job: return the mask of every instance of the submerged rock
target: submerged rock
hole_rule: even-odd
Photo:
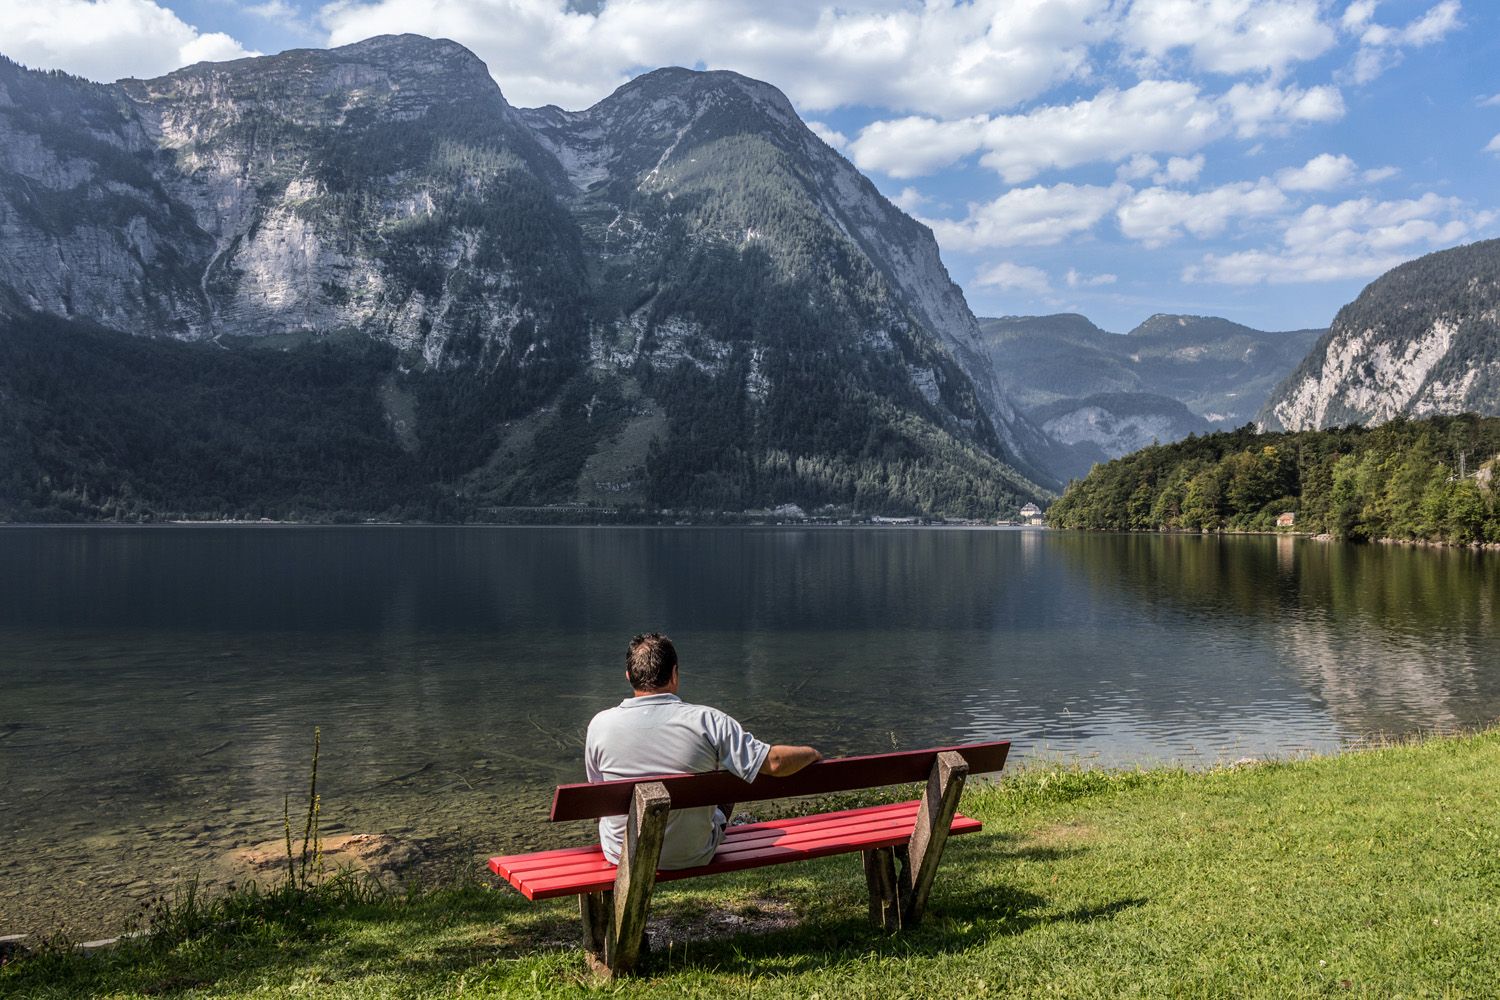
[[[424,853],[418,845],[381,833],[357,833],[322,838],[321,857],[325,872],[349,869],[379,874],[400,872],[423,858]],[[285,840],[277,840],[237,849],[226,854],[222,860],[226,867],[241,870],[248,869],[256,875],[285,873],[288,862]],[[294,856],[300,861],[300,840],[293,840]]]

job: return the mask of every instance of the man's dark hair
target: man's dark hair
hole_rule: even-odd
[[[632,637],[626,659],[628,677],[633,689],[640,691],[658,690],[668,685],[678,661],[674,645],[668,637],[659,633],[651,632]]]

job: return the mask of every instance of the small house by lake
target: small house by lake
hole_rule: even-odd
[[[1279,514],[1276,520],[1276,525],[1277,529],[1294,528],[1296,520],[1296,514],[1293,512],[1284,512]]]
[[[1031,525],[1040,525],[1044,523],[1043,510],[1034,503],[1029,502],[1019,510],[1019,517],[1022,524]]]

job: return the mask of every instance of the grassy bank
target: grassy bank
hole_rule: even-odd
[[[656,963],[646,979],[605,988],[623,995],[771,996],[1495,996],[1500,988],[1494,936],[1500,913],[1500,730],[1324,758],[1205,772],[1170,770],[1116,773],[1034,769],[966,794],[964,809],[986,821],[986,831],[951,843],[927,925],[903,937],[881,937],[864,923],[864,888],[857,858],[847,857],[661,887],[657,895]],[[530,905],[510,891],[465,886],[416,895],[389,895],[348,887],[297,900],[239,896],[220,907],[181,909],[162,941],[127,945],[101,958],[46,953],[0,968],[0,994],[30,997],[250,996],[409,997],[568,995],[588,991],[572,900]]]

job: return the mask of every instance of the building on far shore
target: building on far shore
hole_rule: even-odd
[[[1296,517],[1295,512],[1284,512],[1279,514],[1276,520],[1276,527],[1279,529],[1295,527]]]
[[[1029,525],[1041,525],[1045,523],[1043,512],[1035,503],[1028,503],[1019,510],[1019,518],[1022,524]]]

